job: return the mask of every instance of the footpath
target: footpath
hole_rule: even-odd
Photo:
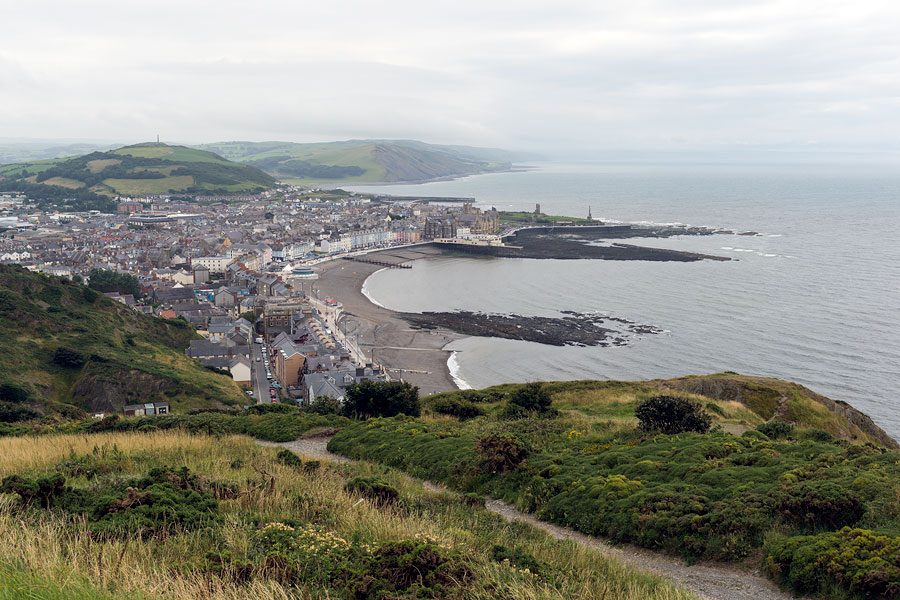
[[[776,585],[759,574],[745,571],[730,565],[719,563],[702,563],[688,565],[676,557],[628,545],[611,546],[600,538],[583,534],[572,529],[544,522],[530,514],[521,512],[511,505],[498,500],[487,499],[486,509],[507,519],[524,521],[546,532],[556,539],[567,539],[606,554],[614,556],[623,562],[637,569],[658,575],[708,600],[793,600],[795,597],[778,589]],[[290,442],[276,443],[257,440],[261,445],[284,447],[307,457],[339,463],[347,463],[355,461],[328,451],[327,446],[331,436],[311,436]],[[426,481],[421,482],[428,491],[440,493],[457,493],[442,486]]]

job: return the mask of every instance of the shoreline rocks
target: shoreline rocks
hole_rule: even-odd
[[[465,335],[500,338],[535,342],[555,346],[622,346],[628,343],[629,338],[639,335],[659,334],[664,330],[651,325],[635,323],[626,319],[600,314],[590,314],[563,310],[563,317],[545,317],[463,311],[443,312],[399,313],[413,328],[426,330],[444,328]]]

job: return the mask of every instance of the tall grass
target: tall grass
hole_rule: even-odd
[[[191,435],[178,431],[57,436],[0,440],[0,473],[45,473],[71,454],[92,453],[94,448],[118,448],[126,457],[115,462],[120,471],[108,478],[136,477],[154,466],[186,467],[206,478],[237,483],[240,492],[235,498],[219,502],[225,518],[215,531],[199,530],[146,539],[134,536],[99,542],[88,535],[84,518],[63,513],[21,509],[13,496],[0,496],[0,598],[149,598],[196,599],[342,598],[340,590],[282,586],[256,572],[247,584],[192,568],[205,553],[227,550],[239,557],[251,555],[256,527],[248,519],[265,523],[292,519],[317,524],[344,538],[370,543],[425,537],[464,552],[472,564],[476,582],[464,594],[466,598],[687,600],[695,597],[651,575],[640,573],[609,556],[552,538],[527,524],[507,522],[480,507],[469,506],[454,494],[428,492],[414,479],[384,467],[366,464],[324,465],[315,470],[301,470],[283,465],[275,458],[276,449],[260,447],[247,438]],[[390,511],[343,490],[348,478],[358,476],[377,477],[399,490],[406,508]],[[546,567],[548,576],[537,576],[491,558],[491,549],[498,544],[526,552]],[[91,481],[71,480],[74,485],[103,485],[103,477]],[[30,597],[22,590],[35,590]]]

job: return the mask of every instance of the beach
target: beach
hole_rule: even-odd
[[[319,298],[331,297],[342,303],[346,321],[346,333],[349,338],[357,337],[361,349],[365,355],[388,368],[392,379],[400,378],[419,388],[421,395],[458,389],[448,367],[451,352],[442,349],[449,343],[464,336],[445,329],[415,330],[394,312],[370,301],[362,292],[363,283],[373,273],[385,267],[378,265],[342,259],[337,259],[320,264],[314,268],[320,277],[311,286],[318,291]],[[366,258],[396,264],[443,254],[440,249],[427,245],[367,254]]]

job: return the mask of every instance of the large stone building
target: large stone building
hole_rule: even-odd
[[[455,217],[450,216],[442,219],[427,219],[424,228],[423,239],[452,238],[457,236]]]

